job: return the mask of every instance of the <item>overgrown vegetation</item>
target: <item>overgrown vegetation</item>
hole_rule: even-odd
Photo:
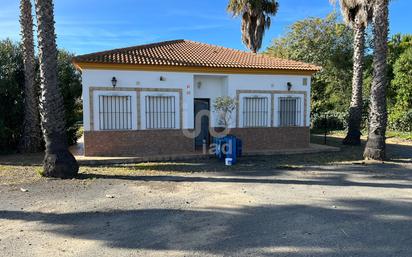
[[[23,113],[23,90],[24,82],[22,54],[20,45],[9,40],[0,41],[0,99],[3,99],[0,103],[0,153],[4,153],[15,152],[22,133]],[[78,123],[82,118],[81,91],[81,76],[72,64],[71,60],[74,55],[64,50],[60,50],[58,56],[58,68],[59,86],[64,99],[66,124],[68,140],[68,144],[74,144],[77,140],[79,136],[77,132],[79,128]]]

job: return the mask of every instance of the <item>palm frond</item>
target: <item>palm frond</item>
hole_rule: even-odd
[[[271,25],[271,20],[270,16],[274,16],[277,12],[279,7],[277,0],[230,0],[227,7],[227,11],[234,16],[242,16],[242,40],[246,46],[254,52],[256,52],[261,48],[263,36],[264,36],[265,30],[269,29]]]
[[[373,7],[375,0],[340,0],[339,3],[341,10],[342,15],[346,23],[351,26],[355,23],[359,23],[366,27],[370,23],[372,19],[372,15]],[[336,0],[330,0],[331,4],[336,4]]]

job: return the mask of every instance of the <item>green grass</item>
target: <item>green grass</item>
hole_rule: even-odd
[[[412,141],[412,132],[389,131],[388,131],[387,132],[387,138],[391,139],[400,140],[398,139],[403,140]],[[337,136],[342,137],[346,136],[346,131],[342,130],[338,130],[336,131],[330,131],[326,134],[329,136]],[[318,134],[323,135],[324,133],[324,131],[319,130],[315,130],[311,132],[314,134]],[[362,131],[363,137],[363,139],[366,139],[367,135],[367,131]]]
[[[412,141],[412,132],[404,132],[392,131],[388,131],[387,133],[387,137],[390,138],[398,138],[406,140]]]
[[[200,161],[168,162],[153,162],[143,163],[92,167],[94,166],[84,166],[80,167],[81,179],[90,179],[99,178],[99,176],[134,176],[157,175],[176,173],[219,172],[225,172],[232,175],[237,173],[244,174],[251,172],[267,171],[280,172],[287,170],[298,170],[310,166],[319,166],[332,164],[349,163],[358,163],[363,161],[364,140],[362,146],[346,146],[342,145],[342,137],[345,135],[343,131],[337,131],[327,136],[327,145],[341,148],[341,152],[329,152],[309,154],[264,156],[246,157],[242,157],[238,164],[229,167],[225,166],[223,161],[213,158]],[[38,174],[42,169],[42,154],[31,154],[29,155],[16,155],[0,156],[0,181],[4,184],[19,184],[39,180],[40,176]],[[412,143],[393,139],[387,146],[388,157],[394,160],[409,158],[412,151]],[[321,135],[311,135],[311,142],[317,144],[324,144],[324,137]]]

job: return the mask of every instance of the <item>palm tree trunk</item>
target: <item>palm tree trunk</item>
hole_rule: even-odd
[[[41,85],[41,118],[44,138],[46,143],[46,148],[42,175],[48,177],[71,178],[77,175],[78,171],[78,165],[74,157],[68,150],[68,146],[65,125],[65,112],[63,103],[63,99],[58,87],[57,68],[57,53],[56,38],[54,24],[54,19],[53,4],[52,0],[35,0],[36,8],[36,14],[38,26],[38,39]]]
[[[368,139],[364,154],[365,159],[381,160],[385,159],[387,115],[386,97],[387,77],[387,54],[388,48],[387,44],[388,32],[388,3],[389,0],[380,0],[375,3],[373,14],[374,50],[373,69],[374,67],[370,103],[370,114]]]
[[[365,33],[365,27],[362,23],[355,21],[354,28],[354,45],[353,68],[352,91],[352,96],[349,113],[348,124],[348,132],[346,137],[343,141],[343,144],[350,145],[360,145],[361,143],[360,136],[361,138],[361,133],[360,129],[362,118],[362,103],[363,105],[362,96],[363,79],[364,61]]]
[[[24,85],[24,111],[23,132],[19,147],[20,152],[27,153],[31,153],[40,151],[42,142],[41,135],[39,111],[39,107],[37,91],[35,85],[35,63],[34,50],[33,27],[32,6],[30,0],[20,0],[20,12],[21,10],[20,18],[23,54],[24,70],[24,76],[25,80]]]

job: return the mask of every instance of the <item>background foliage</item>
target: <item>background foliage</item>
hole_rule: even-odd
[[[349,108],[351,96],[353,41],[353,31],[339,20],[337,14],[333,13],[324,18],[310,18],[299,21],[290,26],[284,36],[274,40],[271,46],[264,53],[273,56],[312,63],[322,66],[323,70],[315,75],[312,82],[312,127],[320,129],[324,127],[325,114],[327,116],[329,129],[346,129],[347,112]],[[412,35],[404,35],[396,34],[388,41],[389,49],[388,60],[389,68],[388,75],[390,83],[388,87],[387,94],[389,117],[389,128],[398,131],[412,131]],[[372,78],[372,61],[373,57],[372,38],[369,31],[366,38],[364,82],[363,90],[364,100],[364,110],[362,128],[367,129],[368,107],[368,101]]]
[[[22,55],[20,45],[9,40],[0,41],[0,138],[0,153],[15,152],[22,133],[23,113],[23,95],[24,79]],[[58,57],[58,68],[59,86],[64,99],[65,111],[66,125],[69,144],[74,144],[77,140],[79,136],[78,132],[79,128],[78,124],[82,119],[81,93],[82,93],[80,74],[71,63],[72,54],[64,50],[59,50]],[[37,88],[39,86],[37,81]]]
[[[64,50],[59,50],[58,57],[58,69],[59,87],[63,96],[64,103],[65,107],[65,112],[66,124],[68,143],[71,145],[75,144],[77,140],[81,135],[78,133],[79,129],[79,124],[82,120],[82,103],[81,98],[82,90],[81,77],[80,73],[76,70],[72,63],[72,59],[74,55]]]
[[[391,84],[392,91],[395,97],[391,100],[395,103],[391,107],[389,117],[389,128],[412,132],[412,47],[410,47],[403,52],[395,62],[393,67],[393,71],[394,77]]]
[[[16,148],[19,141],[22,127],[23,118],[23,84],[24,80],[22,56],[21,54],[20,47],[9,40],[0,41],[0,122],[0,152],[4,152],[11,148]]]
[[[265,51],[269,55],[317,64],[322,67],[322,71],[315,74],[312,83],[312,109],[314,113],[318,113],[332,110],[337,111],[344,111],[349,104],[351,92],[352,64],[353,46],[352,48],[353,37],[351,29],[346,26],[342,23],[337,22],[337,15],[333,12],[324,19],[318,18],[311,18],[299,21],[295,23],[290,27],[285,36],[274,40],[273,44]]]

